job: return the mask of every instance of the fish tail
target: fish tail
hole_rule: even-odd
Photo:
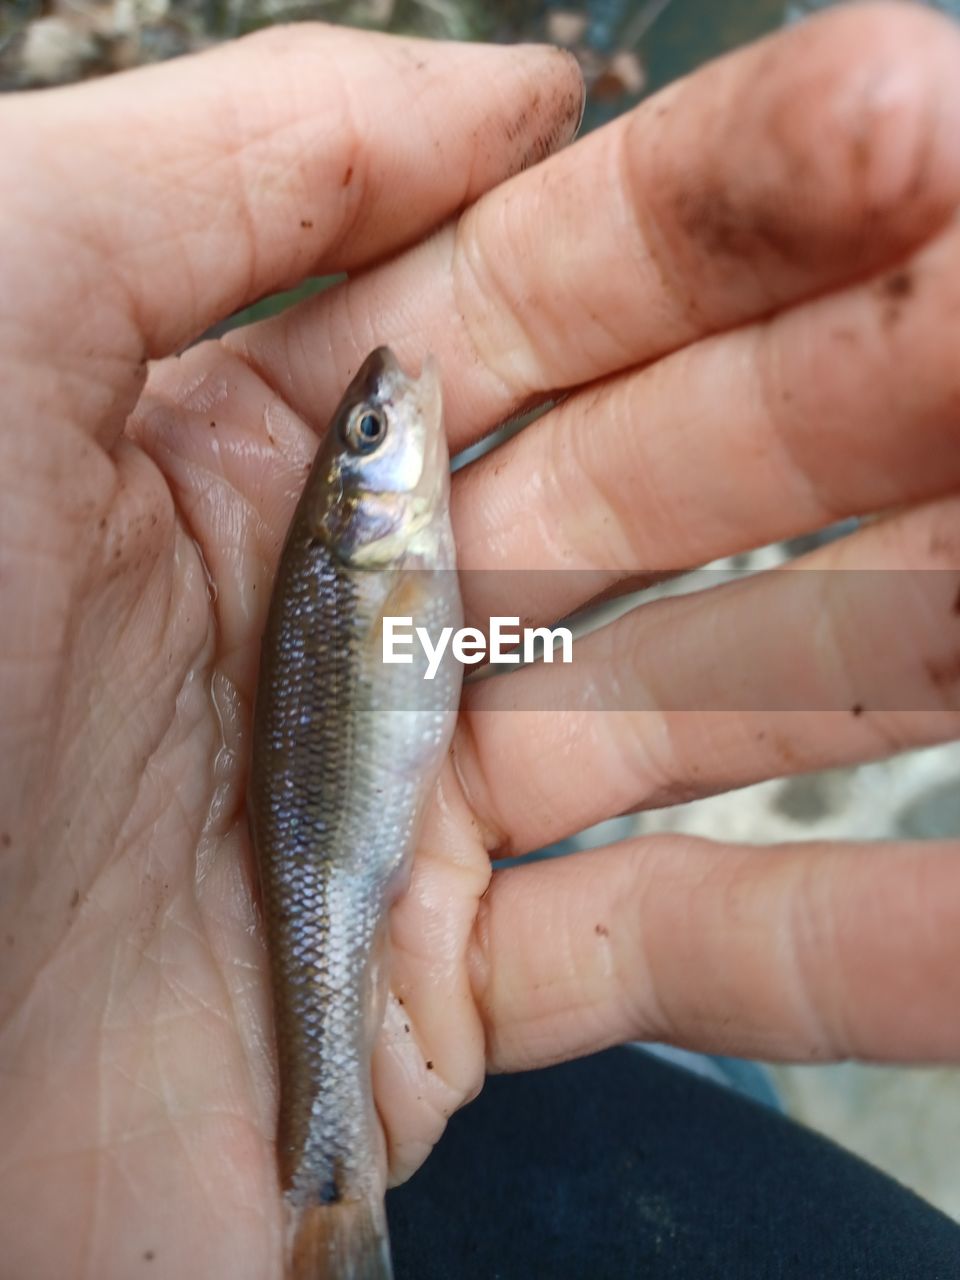
[[[392,1280],[393,1275],[384,1206],[381,1198],[373,1194],[367,1199],[345,1199],[331,1204],[316,1204],[290,1209],[287,1280]]]

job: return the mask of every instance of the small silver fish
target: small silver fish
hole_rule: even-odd
[[[419,824],[450,741],[459,700],[461,667],[451,659],[428,681],[422,654],[406,665],[383,664],[383,617],[406,616],[436,639],[441,627],[462,625],[449,511],[449,462],[443,430],[439,378],[430,360],[417,380],[405,375],[388,349],[371,353],[345,393],[307,479],[281,555],[263,639],[255,712],[249,806],[271,961],[280,1087],[277,1147],[280,1179],[288,1212],[287,1275],[293,1280],[379,1280],[392,1274],[383,1201],[386,1173],[384,1141],[372,1099],[370,1055],[383,1016],[385,915],[405,885]]]

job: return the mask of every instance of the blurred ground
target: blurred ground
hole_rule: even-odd
[[[643,93],[676,77],[711,56],[782,24],[783,0],[727,0],[720,5],[697,0],[497,0],[0,0],[0,89],[29,88],[78,80],[176,56],[274,23],[310,19],[441,38],[513,41],[546,40],[569,47],[579,56],[590,90],[590,118],[594,124],[626,108]]]

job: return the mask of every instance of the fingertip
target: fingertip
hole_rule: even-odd
[[[548,47],[560,64],[558,75],[568,86],[568,95],[565,101],[567,112],[564,119],[569,131],[565,138],[567,142],[574,140],[579,134],[582,127],[586,105],[586,86],[581,66],[574,54],[569,50],[554,46]]]
[[[585,84],[579,63],[569,51],[548,44],[523,44],[510,47],[509,52],[512,62],[523,75],[524,87],[517,95],[516,104],[503,128],[509,144],[522,137],[526,141],[511,172],[518,172],[533,166],[570,143],[578,135],[585,108]],[[502,56],[506,51],[502,46],[485,46]]]
[[[556,82],[555,104],[558,116],[567,127],[567,142],[577,136],[582,125],[586,102],[586,87],[581,66],[573,52],[560,46],[549,44],[518,46],[537,54],[542,61],[546,71]]]
[[[109,380],[121,342],[125,359],[167,354],[260,296],[289,287],[307,276],[357,270],[428,235],[491,187],[550,154],[574,136],[582,108],[582,79],[571,57],[552,47],[515,48],[409,39],[307,23],[265,30],[202,54],[45,94],[5,113],[18,127],[3,155],[2,175],[23,206],[7,212],[3,223],[30,230],[31,253],[20,253],[19,297],[39,297],[48,278],[61,281],[55,316],[72,316],[92,290],[99,299]],[[60,335],[48,308],[38,306],[34,341],[45,351],[56,350],[68,366],[73,348],[88,348],[90,335],[68,322]],[[107,439],[116,434],[132,401],[125,386],[122,410],[103,422],[101,398],[89,397],[73,408],[97,416]],[[71,243],[84,246],[84,256],[68,253],[69,270],[56,271],[57,256]]]

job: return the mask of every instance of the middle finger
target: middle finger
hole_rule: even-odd
[[[703,340],[656,363],[574,395],[518,435],[454,476],[453,511],[460,568],[469,571],[464,578],[465,600],[473,617],[519,613],[540,620],[563,616],[592,597],[645,576],[667,573],[803,534],[836,521],[941,496],[960,487],[960,459],[955,446],[960,386],[955,336],[960,304],[960,222],[954,222],[935,241],[885,275],[797,306],[772,318]],[[490,573],[519,565],[539,573]]]

